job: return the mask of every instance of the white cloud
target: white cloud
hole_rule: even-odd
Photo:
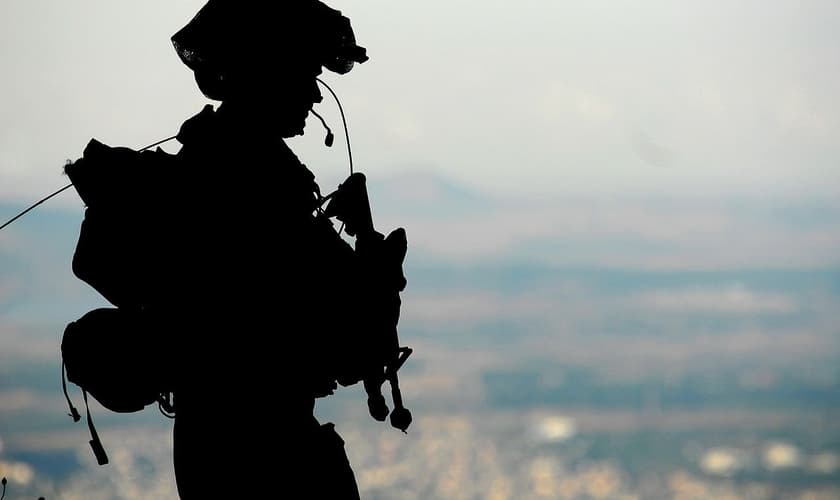
[[[99,467],[91,455],[89,447],[85,443],[78,448],[80,462],[85,465],[83,469],[56,486],[64,498],[71,500],[106,500],[116,498],[147,499],[176,499],[177,495],[172,458],[171,429],[129,428],[99,430],[107,444],[107,448],[111,462],[108,467]]]
[[[642,293],[627,300],[639,306],[665,312],[680,313],[729,314],[753,315],[758,314],[785,314],[794,313],[799,310],[799,306],[793,298],[784,294],[753,291],[741,284],[735,283],[724,287],[712,288],[668,289]]]
[[[29,464],[22,462],[12,462],[0,461],[0,477],[6,477],[12,484],[25,485],[31,483],[35,475],[33,468]]]
[[[38,397],[33,391],[22,389],[17,389],[13,390],[0,390],[0,414],[15,413],[19,413],[25,411],[34,410],[39,408],[39,402],[43,402],[43,399]]]
[[[401,324],[444,324],[450,327],[461,324],[475,325],[483,322],[502,319],[511,320],[524,320],[543,319],[553,316],[557,309],[557,297],[548,293],[529,293],[512,296],[493,291],[456,291],[431,295],[418,295],[406,293],[401,312]]]
[[[0,366],[22,361],[39,361],[60,360],[59,346],[61,333],[64,325],[57,325],[54,335],[45,334],[44,331],[21,327],[15,324],[0,320],[0,344],[2,348],[0,352]]]

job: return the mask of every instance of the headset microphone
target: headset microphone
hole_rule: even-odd
[[[332,147],[334,140],[334,135],[331,130],[328,126],[325,121],[318,113],[313,110],[310,110],[311,113],[318,118],[327,132],[324,143],[328,147]]]

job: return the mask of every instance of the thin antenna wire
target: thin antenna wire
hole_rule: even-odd
[[[142,152],[146,150],[150,149],[154,147],[177,138],[177,134],[170,137],[161,140],[157,142],[147,146],[139,150],[138,152]]]
[[[70,183],[53,193],[40,200],[5,223],[0,228],[1,231],[8,226],[41,204],[66,190],[70,188],[74,184]],[[143,148],[137,152],[141,152],[176,138],[177,135],[159,141]],[[352,166],[352,159],[351,164]]]
[[[337,104],[340,112],[343,123],[347,148],[350,166],[350,172],[351,176],[354,172],[352,152],[350,143],[349,134],[347,123],[343,109],[342,105],[335,92],[321,79],[316,77],[317,82],[323,86],[330,92]]]
[[[18,219],[41,204],[64,191],[72,187],[72,183],[67,185],[55,192],[42,199],[8,221],[1,226],[0,225],[0,230],[2,230],[6,227],[11,224]]]
[[[354,169],[351,145],[349,135],[349,131],[345,114],[341,103],[338,97],[331,87],[322,80],[316,77],[316,81],[326,88],[330,93],[336,102],[338,106],[342,120],[344,129],[350,167],[350,174],[354,174]],[[68,189],[72,186],[72,182],[53,193],[40,200],[0,226],[0,232],[14,222],[41,204]],[[143,148],[137,152],[141,152],[176,138],[177,135],[161,140]]]

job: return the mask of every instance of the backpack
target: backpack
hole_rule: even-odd
[[[68,394],[66,380],[82,388],[93,451],[100,465],[109,463],[96,431],[88,407],[88,395],[93,396],[104,408],[121,413],[137,412],[156,402],[166,416],[173,412],[171,385],[159,359],[162,351],[160,337],[144,309],[147,298],[153,293],[154,274],[150,268],[149,249],[145,244],[144,233],[152,221],[140,211],[140,199],[144,188],[143,177],[136,175],[139,169],[158,168],[172,157],[160,150],[140,154],[126,148],[110,148],[92,139],[85,150],[83,158],[65,167],[65,171],[85,204],[86,208],[72,262],[73,274],[91,286],[116,307],[94,309],[67,325],[62,336],[62,387],[74,422],[81,419]]]
[[[166,293],[167,253],[154,245],[163,237],[156,223],[162,219],[163,212],[146,213],[146,197],[156,169],[169,168],[171,156],[161,151],[140,153],[124,148],[109,148],[92,139],[83,158],[65,169],[87,207],[73,258],[73,273],[117,307],[92,310],[66,327],[62,341],[63,375],[81,388],[87,408],[88,393],[109,410],[122,413],[139,411],[156,402],[166,417],[174,414],[172,373],[160,357],[167,349],[163,324],[153,314],[155,298]],[[411,422],[410,414],[402,405],[395,373],[411,353],[411,348],[400,348],[396,329],[401,305],[399,295],[406,283],[402,268],[407,246],[404,229],[397,229],[386,237],[376,232],[361,248],[358,241],[354,252],[335,231],[327,216],[343,217],[351,207],[361,206],[370,219],[364,176],[355,173],[331,200],[326,212],[319,210],[310,226],[312,241],[319,242],[313,252],[325,260],[340,257],[332,269],[346,279],[358,281],[350,287],[342,282],[343,290],[358,289],[361,293],[348,295],[349,306],[344,311],[352,315],[349,329],[339,321],[347,317],[339,313],[328,320],[325,341],[305,354],[317,368],[309,382],[316,398],[331,394],[338,384],[348,386],[364,381],[371,416],[382,422],[389,413],[380,389],[386,379],[391,384],[395,405],[391,424],[404,431]],[[87,418],[94,453],[101,466],[108,461],[87,409]],[[75,422],[81,418],[72,404],[63,379],[63,388]]]

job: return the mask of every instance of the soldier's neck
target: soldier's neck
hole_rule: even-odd
[[[281,115],[269,112],[264,108],[232,102],[224,102],[219,107],[216,113],[218,118],[222,120],[229,129],[240,135],[246,135],[256,140],[279,140],[297,135],[297,131],[291,131]]]

